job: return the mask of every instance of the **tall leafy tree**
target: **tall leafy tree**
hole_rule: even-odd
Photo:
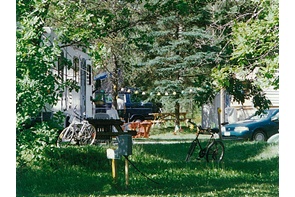
[[[51,136],[55,134],[45,125],[36,125],[32,128],[32,118],[37,117],[38,115],[46,104],[55,104],[57,97],[57,91],[58,87],[56,84],[57,77],[52,72],[55,67],[56,56],[59,56],[60,52],[59,48],[55,45],[50,43],[43,34],[44,30],[45,22],[48,13],[50,1],[21,1],[17,1],[17,20],[16,43],[16,134],[17,165],[20,166],[24,165],[28,162],[34,161],[38,161],[42,158],[41,153],[43,148],[48,145],[52,139]]]
[[[278,1],[260,0],[254,1],[244,2],[236,8],[238,12],[230,22],[231,33],[228,41],[229,45],[227,46],[232,52],[228,53],[230,56],[225,64],[220,65],[213,70],[212,75],[217,83],[217,87],[224,87],[229,93],[233,95],[235,100],[242,103],[247,99],[252,99],[255,107],[257,107],[260,113],[264,109],[269,107],[270,102],[263,93],[263,88],[271,86],[278,90],[279,86],[279,78],[278,73],[279,41],[278,34],[279,30]]]
[[[52,14],[50,22],[63,36],[63,43],[90,47],[89,51],[93,58],[93,61],[98,70],[107,70],[110,74],[113,85],[112,91],[114,104],[116,104],[116,99],[118,91],[123,84],[118,78],[123,72],[127,77],[130,66],[129,65],[136,59],[135,50],[135,46],[133,43],[137,31],[136,27],[145,23],[150,20],[152,14],[145,11],[144,8],[145,2],[139,1],[95,1],[91,0],[75,2],[77,1],[67,1],[53,1],[55,2],[52,7]]]
[[[18,129],[22,127],[24,123],[28,123],[31,117],[35,117],[42,109],[47,104],[55,104],[57,93],[56,95],[55,77],[52,73],[56,59],[60,52],[56,46],[49,44],[47,40],[43,36],[43,28],[45,24],[44,22],[48,12],[49,5],[49,1],[35,1],[28,4],[24,1],[17,1],[17,16],[18,28],[16,33],[17,37],[16,46],[16,94],[17,103],[16,107],[17,121],[17,127]]]
[[[210,25],[211,14],[208,9],[207,4],[202,1],[178,1],[162,1],[161,5],[151,6],[147,9],[155,9],[154,13],[160,13],[154,26],[150,26],[148,37],[152,37],[152,44],[146,43],[150,48],[147,53],[147,58],[141,63],[148,71],[152,70],[154,72],[153,77],[153,82],[151,87],[155,90],[154,93],[160,92],[164,96],[160,98],[162,102],[174,102],[174,107],[176,115],[176,124],[179,124],[179,119],[180,103],[188,102],[193,97],[189,94],[194,94],[194,99],[199,105],[211,99],[214,95],[211,83],[212,81],[210,77],[211,69],[221,60],[218,56],[219,46],[219,41],[211,31],[206,27]]]
[[[162,101],[175,100],[175,106],[185,102],[187,95],[182,93],[194,92],[194,100],[199,105],[211,99],[219,88],[225,88],[239,101],[243,102],[245,98],[254,97],[256,106],[266,107],[267,102],[261,93],[261,86],[248,80],[241,80],[235,77],[235,73],[242,70],[246,73],[251,73],[254,68],[260,67],[257,77],[267,78],[265,82],[278,87],[278,78],[274,78],[278,57],[277,33],[278,29],[278,1],[186,1],[182,0],[148,1],[96,1],[90,0],[76,1],[72,0],[46,1],[30,1],[18,0],[17,5],[17,18],[20,28],[17,33],[17,94],[17,109],[20,122],[24,122],[37,112],[44,103],[54,103],[57,97],[54,82],[54,76],[49,76],[47,71],[53,66],[54,58],[60,52],[57,45],[49,46],[41,39],[43,26],[53,26],[60,39],[61,46],[74,45],[85,48],[92,48],[91,53],[96,63],[100,63],[105,68],[113,64],[112,72],[123,71],[125,85],[141,86],[145,89],[158,91],[163,93],[168,92],[170,96],[162,97]],[[30,103],[24,98],[31,93],[26,85],[30,81],[30,83],[41,84],[38,90],[34,89],[33,95],[40,92],[36,98],[39,104],[34,107],[24,107],[33,105],[36,101]],[[34,74],[36,64],[41,66],[44,71],[44,77]],[[31,70],[27,65],[34,65]],[[102,56],[105,60],[101,63]],[[115,86],[119,88],[119,84]]]
[[[53,128],[57,126],[49,123],[34,124],[34,118],[38,117],[40,112],[43,111],[46,105],[54,105],[58,99],[58,93],[62,90],[65,85],[74,88],[76,84],[66,81],[61,80],[60,76],[54,72],[57,68],[58,61],[63,64],[69,63],[61,58],[61,43],[70,44],[77,43],[86,37],[82,32],[74,38],[67,35],[68,32],[57,31],[57,38],[52,41],[48,36],[44,28],[50,25],[49,20],[54,10],[52,6],[57,5],[55,1],[39,0],[28,1],[24,0],[18,0],[16,6],[17,25],[16,36],[16,115],[17,147],[17,161],[19,165],[24,164],[25,160],[38,159],[42,158],[41,154],[44,147],[51,143],[55,138],[56,132]]]

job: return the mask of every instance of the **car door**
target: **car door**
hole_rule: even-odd
[[[270,119],[269,121],[269,125],[267,129],[267,133],[268,137],[269,137],[279,132],[279,111],[276,112],[278,113],[273,114]]]

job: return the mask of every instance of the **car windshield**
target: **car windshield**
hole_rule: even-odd
[[[265,113],[258,115],[254,115],[249,117],[248,119],[251,120],[260,120],[268,117],[268,116],[270,112],[271,111],[265,111]]]

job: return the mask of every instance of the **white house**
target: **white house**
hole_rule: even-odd
[[[243,120],[254,114],[256,110],[251,100],[246,100],[243,104],[236,102],[232,100],[231,96],[225,93],[224,98],[225,96],[224,103],[224,110],[224,121],[222,122],[227,122],[231,123],[236,122],[240,120]],[[217,94],[213,102],[209,104],[206,104],[202,106],[202,127],[218,127],[218,116],[217,109],[221,107],[221,103],[220,94]],[[272,104],[271,104],[270,108],[279,108],[279,90],[274,90],[273,88],[269,88],[264,90],[265,96],[270,100]]]
[[[251,100],[246,100],[243,104],[239,103],[232,100],[231,96],[225,93],[223,98],[221,99],[220,93],[215,96],[213,103],[202,105],[202,127],[218,127],[218,117],[217,108],[221,108],[224,112],[224,121],[221,117],[221,122],[227,122],[231,123],[236,122],[240,120],[244,120],[256,112],[254,105]],[[279,108],[279,91],[271,87],[262,89],[265,94],[266,98],[270,100],[271,104],[270,108]],[[255,79],[257,73],[260,68],[256,68],[253,72],[246,76],[242,76],[242,74],[237,74],[236,77],[238,78]],[[280,74],[277,70],[277,76]]]

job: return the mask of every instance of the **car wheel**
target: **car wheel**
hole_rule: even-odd
[[[253,141],[266,141],[266,137],[267,138],[265,133],[261,130],[258,130],[254,132],[253,137],[252,136]]]

